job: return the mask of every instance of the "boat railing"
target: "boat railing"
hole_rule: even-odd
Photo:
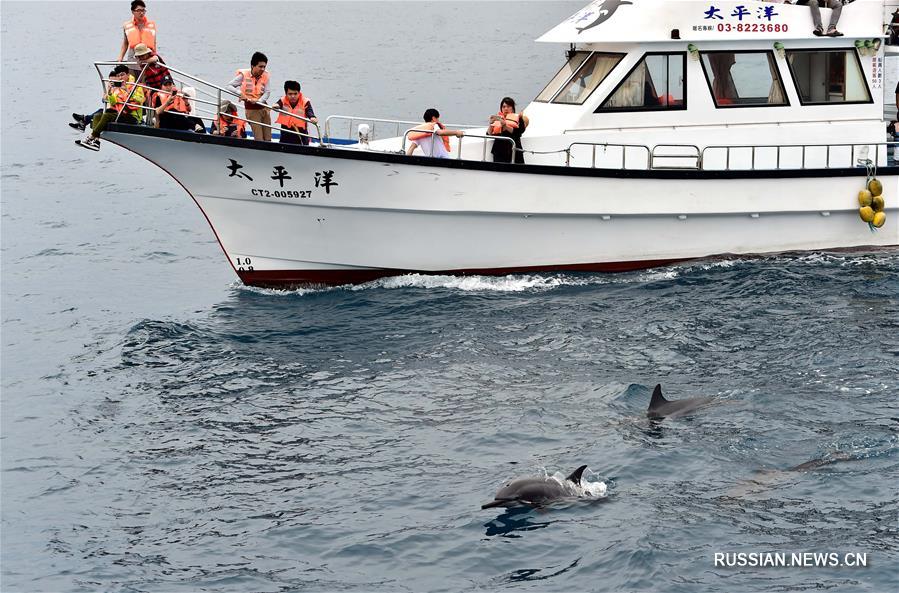
[[[500,140],[510,143],[512,154],[519,149],[516,147],[513,139],[508,137],[482,134],[470,134],[466,132],[461,136],[457,138],[456,159],[462,160],[462,153],[463,141],[466,139],[483,139],[482,146],[481,162],[487,161],[487,148],[488,144],[487,140]],[[408,136],[411,133],[421,134],[422,133],[432,135],[430,154],[424,156],[433,157],[433,152],[437,134],[437,130],[427,130],[412,128],[404,132],[402,138],[402,151],[405,155]]]
[[[700,169],[702,160],[701,151],[698,146],[694,145],[660,144],[653,147],[651,152],[650,169]]]
[[[381,130],[387,129],[388,131],[392,129],[392,133],[384,134],[380,139],[393,138],[400,136],[403,129],[412,126],[420,125],[422,121],[403,120],[341,115],[331,115],[326,118],[324,128],[326,139],[334,138],[334,126],[333,122],[346,122],[347,130],[347,135],[342,137],[351,140],[354,136],[353,128],[354,124],[370,124],[368,140],[372,141],[378,139],[377,131],[379,123]],[[482,127],[484,125],[460,124],[446,124],[447,127],[468,129]],[[343,128],[342,123],[337,126]]]
[[[899,142],[771,145],[712,145],[701,148],[695,145],[661,144],[651,147],[645,145],[608,143],[574,142],[565,149],[545,153],[565,153],[565,166],[577,166],[605,169],[611,168],[651,170],[668,169],[718,170],[759,170],[852,168],[866,165],[881,166],[899,161]],[[579,150],[589,149],[590,164],[575,164]],[[643,157],[634,162],[635,154]],[[598,153],[602,149],[605,159]]]
[[[651,168],[652,158],[652,153],[650,148],[645,145],[637,145],[609,143],[573,142],[567,148],[560,151],[565,153],[565,165],[571,167],[573,158],[572,153],[575,152],[575,147],[589,147],[591,152],[591,163],[590,168],[613,168],[609,167],[597,166],[597,149],[603,149],[604,154],[608,154],[608,149],[620,150],[621,158],[620,169],[627,169],[632,168],[646,169]],[[628,155],[636,151],[644,156],[643,167],[628,167]]]
[[[199,105],[212,106],[212,110],[195,107],[196,116],[203,120],[211,120],[213,127],[217,119],[223,115],[231,119],[265,127],[273,130],[277,129],[274,125],[250,120],[221,110],[223,101],[241,97],[239,93],[232,89],[209,82],[165,64],[173,79],[183,90],[185,81],[189,81],[199,86],[190,86],[199,94],[209,97],[205,100],[195,96],[186,96],[188,100]],[[94,63],[104,96],[109,79],[104,77],[101,69],[106,67],[124,65],[141,72],[126,99],[125,105],[134,109],[142,109],[148,112],[155,111],[149,105],[133,103],[131,100],[136,89],[141,88],[157,93],[160,89],[148,86],[141,82],[147,66],[141,67],[138,62],[100,61]],[[322,145],[322,136],[318,124],[312,120],[260,102],[259,104],[277,114],[284,114],[306,122],[307,128],[314,127],[316,133],[292,132],[298,135],[317,141]],[[116,121],[122,116],[120,111]]]
[[[856,167],[861,162],[881,163],[881,150],[888,159],[899,152],[899,142],[860,143],[810,144],[769,145],[712,145],[704,147],[700,154],[700,168],[707,170],[769,170],[794,169]],[[709,161],[716,155],[720,164],[722,159],[723,152],[723,165],[713,166]],[[785,161],[788,153],[793,153],[793,159]],[[809,160],[824,166],[810,166]]]

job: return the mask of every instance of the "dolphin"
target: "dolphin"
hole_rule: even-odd
[[[511,507],[522,506],[541,507],[552,502],[575,497],[569,485],[580,486],[582,475],[588,465],[582,465],[572,472],[565,480],[564,484],[551,477],[539,476],[521,478],[513,480],[504,485],[496,494],[493,501],[482,505],[482,509],[498,507]]]
[[[651,419],[662,419],[668,417],[676,417],[688,415],[697,409],[705,406],[712,402],[713,398],[706,397],[692,398],[674,401],[666,400],[662,394],[661,387],[658,383],[654,389],[649,406],[647,410],[647,416]]]
[[[762,494],[778,486],[782,483],[792,479],[792,474],[812,472],[838,463],[850,461],[858,461],[860,457],[841,451],[836,451],[819,458],[813,459],[785,469],[758,469],[753,477],[739,482],[729,489],[726,496],[730,498],[736,498],[756,494]]]
[[[632,5],[633,3],[627,0],[607,0],[599,5],[598,18],[597,18],[585,27],[580,27],[576,28],[579,34],[586,30],[597,26],[603,23],[613,16],[613,15],[621,5]]]

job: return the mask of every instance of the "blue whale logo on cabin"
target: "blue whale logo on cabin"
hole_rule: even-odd
[[[586,12],[579,16],[575,22],[576,26],[580,21],[584,21],[595,15],[595,19],[587,25],[583,27],[576,27],[579,35],[584,31],[600,25],[610,19],[621,5],[632,5],[633,2],[626,0],[602,0],[594,5]]]

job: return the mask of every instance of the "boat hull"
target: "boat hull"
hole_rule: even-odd
[[[856,196],[865,183],[865,169],[755,171],[607,170],[553,166],[520,166],[468,161],[430,159],[343,149],[288,146],[126,126],[114,126],[102,136],[152,161],[176,179],[199,205],[236,273],[245,284],[275,287],[314,284],[356,283],[402,273],[501,274],[543,271],[627,271],[679,261],[723,255],[885,247],[899,245],[899,168],[880,169],[887,206],[887,225],[874,231],[858,219]]]

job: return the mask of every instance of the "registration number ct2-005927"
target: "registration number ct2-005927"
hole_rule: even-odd
[[[307,199],[312,197],[312,190],[278,190],[256,189],[251,189],[251,195],[258,197],[265,197]]]

